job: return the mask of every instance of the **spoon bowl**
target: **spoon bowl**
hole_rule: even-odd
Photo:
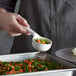
[[[35,50],[40,51],[47,51],[51,48],[52,44],[52,41],[50,39],[43,37],[39,38],[42,39],[44,39],[48,41],[50,43],[46,44],[42,44],[35,41],[35,38],[32,38],[32,45]]]
[[[44,51],[42,52],[47,51],[51,48],[52,44],[52,40],[49,39],[45,37],[42,37],[37,33],[30,28],[29,27],[25,27],[26,30],[27,28],[27,31],[31,33],[33,36],[32,41],[32,45],[35,50],[40,51]],[[47,44],[42,44],[35,41],[35,39],[44,39],[49,43]]]

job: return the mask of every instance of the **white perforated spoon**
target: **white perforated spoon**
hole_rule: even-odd
[[[27,29],[27,31],[31,33],[33,37],[32,40],[32,45],[35,50],[42,51],[47,51],[51,48],[52,42],[50,39],[43,37],[42,37],[37,33],[30,28],[26,27],[23,28]],[[47,44],[41,44],[35,41],[35,39],[44,39],[49,43]]]

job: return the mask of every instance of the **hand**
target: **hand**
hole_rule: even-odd
[[[6,31],[10,36],[18,36],[22,34],[26,35],[30,35],[30,33],[25,29],[22,27],[30,27],[26,20],[22,17],[19,15],[14,13],[4,12],[0,12],[0,30]]]

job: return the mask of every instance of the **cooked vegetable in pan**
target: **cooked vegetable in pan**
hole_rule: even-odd
[[[57,69],[63,69],[68,67],[65,67],[62,65],[58,63],[46,61],[38,59],[26,59],[28,60],[24,60],[21,62],[1,62],[0,60],[0,75],[14,74],[21,73],[30,72],[41,71],[45,70],[49,70],[52,69],[50,70]]]

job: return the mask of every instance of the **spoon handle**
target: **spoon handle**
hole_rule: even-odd
[[[30,28],[29,27],[25,27],[28,32],[29,32],[34,36],[36,34],[38,34]]]
[[[41,37],[41,36],[30,28],[28,27],[24,27],[25,29],[33,35],[33,37]]]

